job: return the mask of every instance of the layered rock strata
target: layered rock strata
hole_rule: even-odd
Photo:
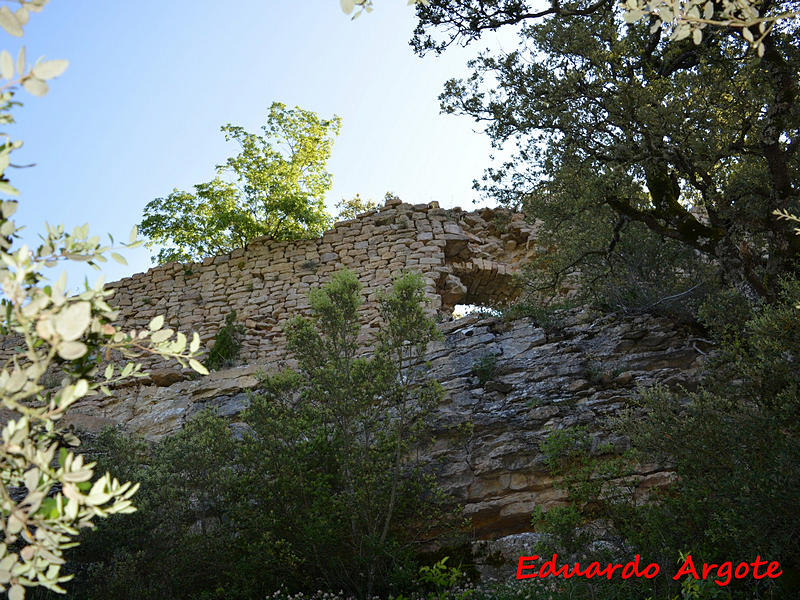
[[[622,444],[624,440],[612,439],[606,427],[607,418],[623,409],[640,386],[660,385],[694,387],[702,357],[689,330],[676,329],[668,320],[647,316],[623,318],[597,315],[583,309],[564,313],[560,327],[540,328],[530,317],[510,321],[475,315],[444,325],[444,340],[432,345],[426,358],[428,373],[442,384],[446,393],[431,422],[435,441],[424,453],[437,470],[440,483],[464,507],[465,515],[471,518],[478,538],[493,539],[528,531],[531,511],[537,505],[547,508],[564,500],[547,471],[540,445],[551,431],[574,425],[586,425],[596,444]],[[258,371],[278,368],[278,363],[261,363],[217,372],[193,380],[171,381],[167,370],[158,373],[153,384],[116,389],[112,397],[76,405],[70,414],[71,423],[82,429],[96,430],[117,423],[130,431],[155,439],[175,431],[195,415],[209,408],[228,418],[237,426],[237,415],[247,406],[250,392],[258,391]],[[657,467],[644,466],[638,475],[641,492],[667,481],[670,475]]]

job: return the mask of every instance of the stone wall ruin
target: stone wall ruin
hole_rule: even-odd
[[[498,208],[465,212],[458,209],[441,209],[437,203],[411,205],[390,199],[383,208],[337,224],[320,238],[287,242],[261,238],[229,254],[208,258],[200,263],[162,265],[106,286],[116,292],[110,301],[121,310],[119,322],[128,327],[143,327],[156,315],[165,314],[167,326],[182,332],[197,331],[208,348],[229,312],[234,310],[246,330],[239,359],[243,362],[264,361],[279,357],[284,340],[283,328],[288,318],[308,312],[308,291],[328,281],[333,273],[346,267],[354,272],[364,287],[362,313],[365,341],[378,323],[377,294],[390,288],[393,278],[405,270],[422,273],[432,309],[448,317],[456,304],[494,305],[513,300],[521,291],[514,278],[520,264],[534,252],[533,230],[521,214]]]

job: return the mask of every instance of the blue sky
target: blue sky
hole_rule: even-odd
[[[218,131],[221,125],[232,122],[255,132],[265,120],[268,107],[274,100],[312,110],[323,116],[338,114],[344,121],[328,167],[335,180],[326,202],[330,208],[343,197],[360,196],[380,200],[389,189],[409,203],[439,201],[442,206],[471,209],[477,196],[470,186],[489,163],[489,141],[468,118],[440,115],[437,97],[446,78],[467,74],[466,61],[477,49],[453,49],[441,57],[417,58],[408,43],[416,19],[404,0],[377,0],[375,11],[352,21],[342,13],[336,0],[241,0],[233,4],[210,0],[136,1],[52,0],[42,13],[32,16],[21,41],[2,34],[4,46],[14,54],[23,41],[31,63],[38,57],[69,59],[71,65],[63,76],[51,82],[51,93],[41,99],[19,92],[24,106],[15,111],[16,124],[7,131],[26,145],[11,158],[17,164],[36,162],[35,168],[9,171],[12,183],[22,191],[17,223],[26,225],[30,235],[43,230],[44,220],[72,227],[88,221],[94,233],[107,233],[125,239],[147,202],[176,188],[185,189],[213,177],[214,167],[235,152]],[[111,266],[104,270],[109,281],[151,267],[148,250],[126,251],[129,267]]]

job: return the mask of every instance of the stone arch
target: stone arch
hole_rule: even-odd
[[[436,289],[442,298],[441,312],[451,314],[456,305],[463,304],[482,306],[496,306],[506,304],[516,299],[521,294],[521,287],[511,268],[507,265],[482,258],[475,258],[469,261],[451,263],[451,271],[441,275]]]

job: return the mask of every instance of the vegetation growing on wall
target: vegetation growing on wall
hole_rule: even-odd
[[[337,217],[338,220],[344,220],[353,219],[366,212],[377,209],[379,205],[374,201],[370,199],[365,200],[361,198],[360,194],[356,194],[353,198],[347,199],[343,199],[335,205],[339,210]]]
[[[217,177],[212,181],[196,185],[194,193],[176,190],[166,197],[153,200],[145,208],[140,231],[149,238],[148,247],[162,247],[153,259],[157,263],[197,261],[242,247],[255,237],[268,236],[281,241],[320,235],[332,222],[324,206],[324,196],[331,187],[332,177],[326,170],[334,139],[340,130],[341,118],[323,119],[313,112],[296,107],[291,109],[278,102],[273,102],[261,134],[249,133],[241,127],[228,124],[222,127],[226,140],[236,142],[242,150],[218,167]]]
[[[224,324],[220,329],[215,337],[215,341],[210,350],[206,362],[206,366],[210,369],[216,370],[225,367],[229,367],[234,364],[239,354],[241,347],[241,337],[246,330],[242,324],[237,322],[237,314],[235,310],[226,315]]]
[[[407,274],[396,281],[392,292],[381,297],[383,325],[371,357],[358,355],[360,287],[353,274],[345,271],[311,294],[312,319],[296,318],[286,332],[300,368],[267,375],[242,418],[247,427],[238,442],[226,421],[208,412],[191,422],[183,430],[151,447],[111,431],[100,436],[91,451],[100,464],[141,482],[138,512],[121,522],[87,535],[72,564],[81,579],[73,589],[74,598],[262,598],[282,587],[296,592],[338,588],[363,598],[412,588],[417,575],[416,549],[434,527],[441,532],[448,522],[446,500],[419,467],[411,448],[424,443],[425,418],[441,394],[438,384],[426,378],[416,365],[428,342],[438,336],[433,321],[425,315],[422,278]]]

